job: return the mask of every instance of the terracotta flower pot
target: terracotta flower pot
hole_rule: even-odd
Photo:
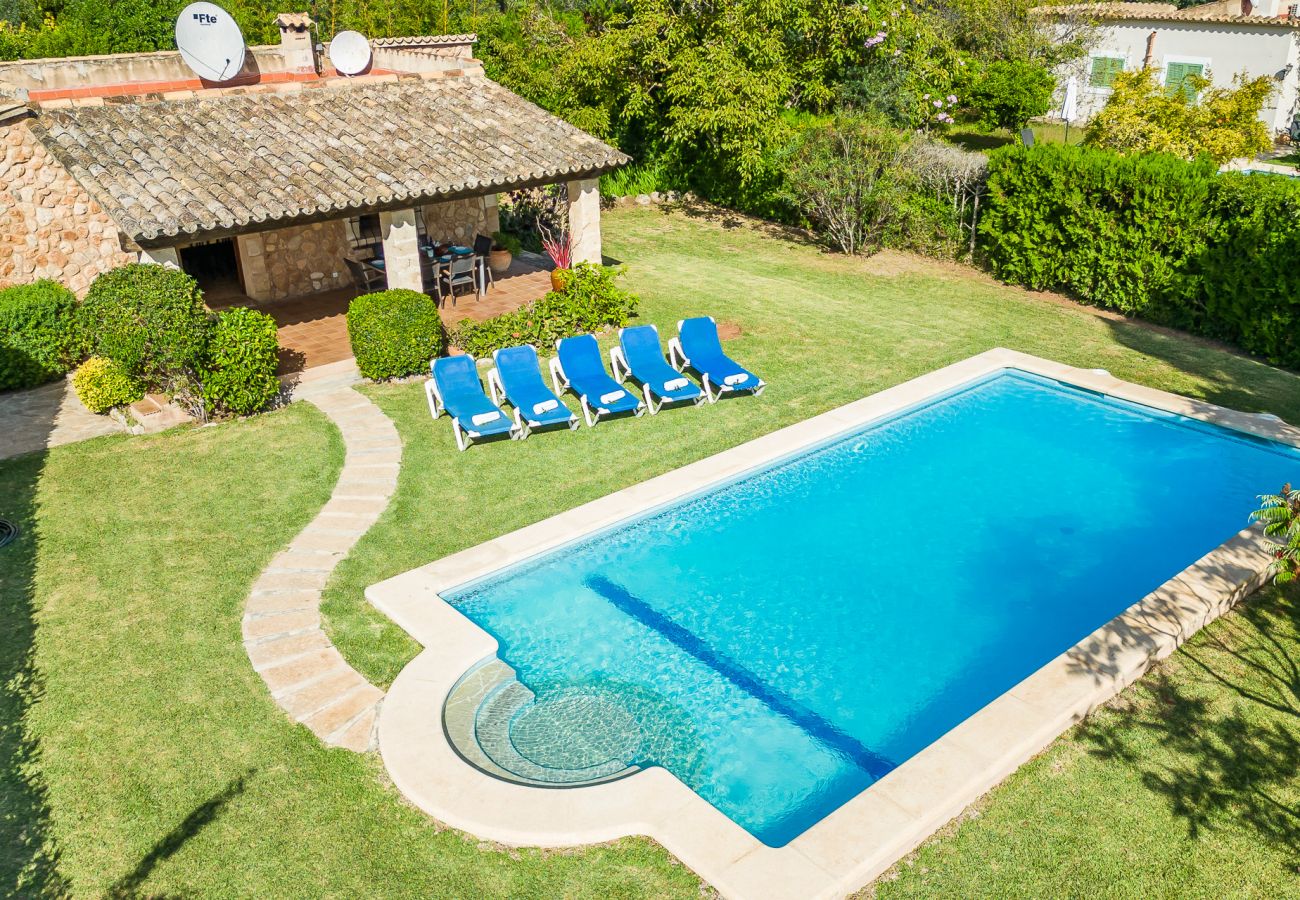
[[[506,273],[512,261],[512,255],[509,250],[499,249],[492,249],[488,255],[488,265],[494,275],[502,275]]]
[[[568,269],[553,269],[550,273],[550,278],[553,290],[558,291],[564,290],[567,278]]]

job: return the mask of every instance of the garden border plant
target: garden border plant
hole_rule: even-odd
[[[521,344],[531,344],[543,352],[549,350],[559,338],[626,325],[636,313],[640,301],[637,295],[618,286],[615,280],[623,274],[623,268],[580,262],[571,269],[558,273],[563,282],[563,290],[548,292],[544,297],[517,310],[481,321],[465,320],[457,325],[451,337],[452,343],[467,353],[478,358],[489,356],[494,350]]]
[[[147,263],[131,263],[98,275],[77,312],[86,345],[94,356],[112,361],[118,372],[110,372],[99,364],[82,379],[95,398],[100,394],[116,399],[138,390],[163,392],[180,403],[201,422],[212,416],[247,415],[266,408],[279,393],[277,325],[271,315],[238,306],[214,314],[205,307],[197,281],[177,268]],[[107,379],[113,382],[111,391],[102,383]]]
[[[988,188],[979,228],[979,245],[988,268],[1001,280],[1039,290],[1063,290],[1084,301],[1231,344],[1287,367],[1300,368],[1300,273],[1292,263],[1300,252],[1300,233],[1292,225],[1300,216],[1300,182],[1282,178],[1218,172],[1208,157],[1190,163],[1169,154],[1120,155],[1101,149],[1041,145],[1031,148],[1008,146],[990,154]]]
[[[364,377],[377,381],[403,377],[426,371],[430,360],[442,354],[446,345],[446,334],[434,299],[420,292],[407,289],[392,289],[358,296],[350,302],[346,318],[350,344],[359,370]]]
[[[69,371],[83,356],[83,343],[75,295],[58,282],[44,279],[29,284],[17,285],[0,290],[0,390],[34,387],[59,377]]]

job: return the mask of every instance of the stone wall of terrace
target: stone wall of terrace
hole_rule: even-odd
[[[350,253],[345,224],[342,219],[238,236],[236,242],[246,294],[257,301],[275,300],[338,289],[352,283],[342,258]]]
[[[118,229],[98,203],[79,185],[36,138],[24,120],[0,127],[0,285],[24,283],[46,278],[62,282],[81,297],[99,273],[136,260],[136,254],[123,250]]]
[[[471,246],[475,237],[479,233],[490,235],[500,229],[496,194],[449,201],[423,206],[421,212],[427,237],[436,241],[448,240],[466,246]]]

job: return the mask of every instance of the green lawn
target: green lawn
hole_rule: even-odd
[[[989,129],[974,125],[959,125],[942,134],[944,139],[970,150],[987,151],[1020,141],[1019,133],[1013,133],[1001,128]],[[1030,126],[1038,143],[1050,143],[1075,145],[1082,142],[1085,130],[1082,125],[1066,127],[1062,122],[1035,123]]]
[[[698,880],[645,839],[574,852],[502,851],[436,826],[400,800],[376,759],[325,749],[275,708],[241,650],[238,621],[254,576],[324,502],[341,461],[338,435],[313,408],[301,404],[253,420],[144,438],[109,438],[0,463],[0,516],[20,520],[25,536],[0,557],[0,894],[621,897],[699,896]],[[1300,378],[1235,355],[996,284],[955,267],[891,256],[869,261],[841,259],[737,221],[633,209],[606,214],[606,253],[629,262],[628,284],[644,295],[643,318],[669,330],[680,316],[707,311],[745,331],[728,346],[772,383],[766,396],[455,452],[447,421],[430,421],[419,384],[364,388],[394,418],[407,446],[394,505],[336,573],[325,606],[328,627],[346,656],[378,684],[390,681],[416,647],[362,599],[365,585],[808,416],[997,345],[1110,371],[1122,378],[1300,422]],[[1300,615],[1293,599],[1270,591],[1208,631],[1110,709],[1070,733],[873,889],[882,896],[1278,896],[1296,890],[1300,795]]]
[[[251,421],[135,439],[106,438],[0,464],[0,516],[20,521],[25,535],[0,555],[0,896],[163,896],[628,897],[698,896],[698,881],[649,841],[637,840],[571,854],[505,853],[433,824],[388,787],[378,759],[326,748],[273,705],[240,643],[240,619],[247,590],[257,573],[326,501],[343,457],[338,433],[313,407],[301,404]]]

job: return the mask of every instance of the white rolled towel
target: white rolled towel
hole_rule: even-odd
[[[621,389],[603,394],[599,397],[601,404],[608,404],[619,400],[626,396],[626,391]]]
[[[501,417],[500,411],[492,411],[473,415],[471,420],[473,425],[480,426],[495,421]]]
[[[689,383],[688,379],[684,378],[677,378],[666,381],[663,386],[665,391],[674,391],[686,387]]]
[[[744,374],[734,374],[724,377],[724,383],[729,386],[741,383],[747,380],[748,376]]]
[[[549,399],[533,405],[533,414],[540,415],[555,409],[560,405],[556,399]]]

